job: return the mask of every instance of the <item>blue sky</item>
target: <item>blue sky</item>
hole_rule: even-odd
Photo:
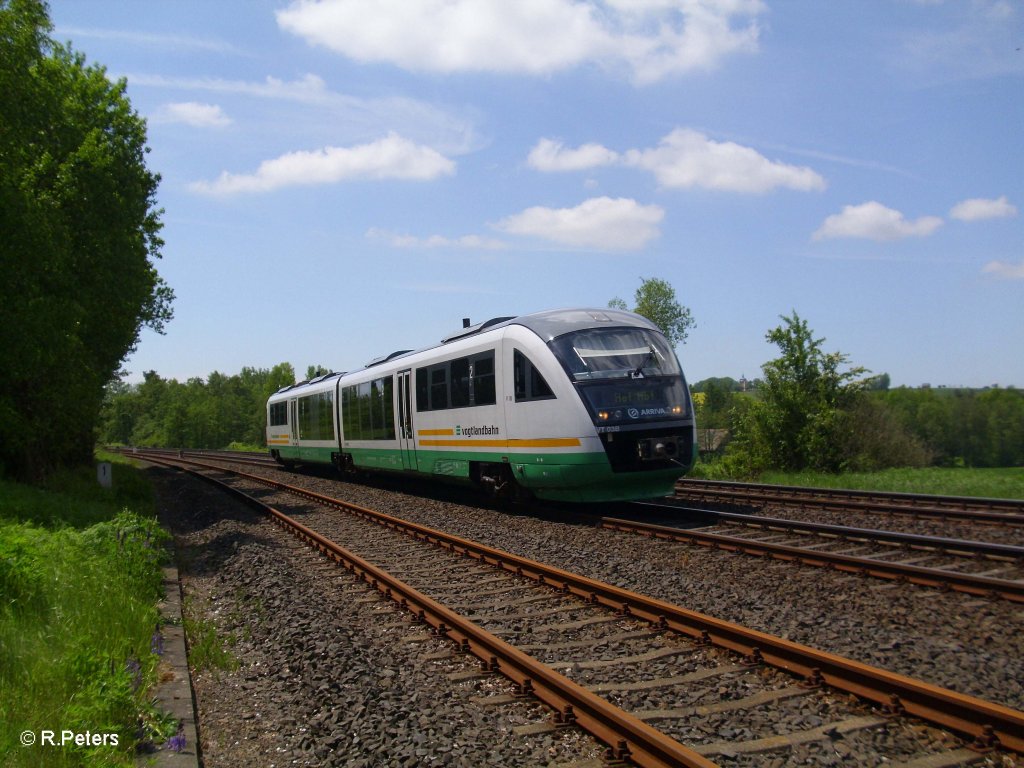
[[[462,322],[568,306],[604,306],[615,296],[631,301],[642,276],[666,279],[697,322],[678,352],[691,382],[711,376],[754,377],[777,351],[763,336],[796,309],[832,350],[900,385],[1024,385],[1024,5],[1014,0],[592,0],[307,0],[140,3],[68,0],[51,4],[54,35],[128,82],[128,96],[149,123],[149,167],[162,175],[163,256],[158,269],[176,292],[175,317],[163,337],[147,331],[126,366],[134,381],[150,369],[178,379],[291,362],[300,374],[312,363],[349,371],[393,350],[431,345]]]

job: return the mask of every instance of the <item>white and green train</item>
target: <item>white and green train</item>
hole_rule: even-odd
[[[267,444],[272,456],[283,464],[333,464],[343,471],[384,471],[460,480],[478,485],[496,494],[564,501],[607,501],[645,498],[669,494],[676,479],[690,469],[696,454],[695,425],[689,390],[672,346],[652,323],[639,315],[615,310],[564,309],[496,319],[460,330],[435,346],[417,351],[404,350],[373,361],[359,371],[329,374],[279,390],[268,401]]]

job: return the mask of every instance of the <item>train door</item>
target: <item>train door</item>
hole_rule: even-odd
[[[413,401],[411,369],[396,372],[397,412],[398,416],[397,433],[403,469],[415,470],[418,468],[417,463],[412,414],[412,405]]]
[[[291,445],[298,445],[299,438],[298,423],[298,416],[297,399],[293,398],[289,400],[291,439]]]

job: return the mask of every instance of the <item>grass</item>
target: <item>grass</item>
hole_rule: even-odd
[[[248,452],[259,453],[267,453],[267,445],[262,445],[233,441],[224,449],[230,451]]]
[[[11,766],[131,766],[137,741],[148,736],[139,732],[139,724],[160,722],[146,694],[156,679],[158,658],[154,652],[158,617],[156,607],[162,588],[160,567],[166,535],[155,521],[153,492],[139,471],[126,464],[113,464],[113,489],[99,487],[93,468],[64,472],[39,489],[0,480],[0,764]],[[83,733],[117,735],[117,746],[109,736],[105,746],[22,746],[22,732],[31,731],[39,741],[44,730]]]
[[[995,498],[1024,499],[1024,468],[976,468],[954,467],[950,468],[928,467],[890,469],[874,472],[851,472],[836,474],[816,472],[797,472],[765,471],[755,482],[808,487],[816,487]],[[725,462],[698,463],[690,476],[717,480],[746,479],[729,477],[724,473]]]
[[[186,598],[183,608],[184,627],[189,641],[189,664],[199,671],[235,671],[240,663],[229,648],[237,643],[237,639],[233,634],[225,637],[219,634],[213,621],[201,617],[202,611],[190,598]]]
[[[761,482],[789,485],[824,487],[978,497],[1024,499],[1024,468],[949,468],[930,467],[915,469],[895,469],[866,473],[845,473],[837,475],[822,473],[793,473],[767,472],[762,475]]]

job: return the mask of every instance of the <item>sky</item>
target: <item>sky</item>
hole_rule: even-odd
[[[642,278],[666,279],[697,322],[677,351],[691,383],[711,376],[754,377],[779,351],[764,336],[795,310],[831,351],[901,386],[1024,386],[1024,3],[1017,0],[240,0],[151,2],[51,0],[52,35],[127,82],[127,97],[148,123],[148,167],[159,174],[164,244],[158,270],[177,295],[165,336],[146,330],[125,366],[134,382],[148,369],[179,380],[291,362],[301,378],[309,364],[350,371],[394,350],[431,346],[470,317],[473,321],[563,307],[604,307],[617,296],[631,305]]]

